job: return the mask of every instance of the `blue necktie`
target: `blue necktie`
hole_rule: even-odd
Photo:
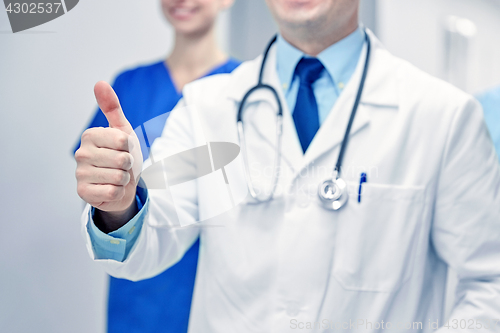
[[[295,73],[300,78],[300,83],[297,95],[297,98],[293,114],[293,118],[297,132],[304,154],[319,128],[319,116],[317,103],[313,92],[312,85],[319,77],[324,67],[318,59],[314,58],[302,58],[296,66]]]

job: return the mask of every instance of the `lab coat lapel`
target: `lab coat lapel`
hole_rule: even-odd
[[[359,86],[365,60],[366,50],[364,46],[361,58],[353,75],[352,78],[339,96],[335,104],[313,139],[306,152],[304,162],[303,168],[307,167],[310,163],[322,155],[328,152],[342,143],[354,104],[355,99]],[[360,105],[357,110],[353,124],[350,133],[351,136],[356,134],[358,130],[368,125],[370,120],[368,111]]]

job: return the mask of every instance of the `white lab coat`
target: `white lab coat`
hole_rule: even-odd
[[[318,204],[317,185],[332,173],[361,76],[362,58],[355,73],[303,156],[292,118],[284,100],[275,68],[276,48],[272,47],[263,79],[279,92],[284,109],[282,173],[276,196],[271,203],[255,205],[248,199],[240,200],[246,193],[240,155],[226,171],[236,206],[222,214],[211,212],[211,207],[228,200],[226,187],[214,184],[224,179],[220,170],[211,174],[212,180],[200,179],[170,193],[150,189],[150,204],[141,233],[126,261],[98,260],[110,275],[137,281],[154,276],[177,262],[199,235],[201,244],[189,332],[285,332],[311,328],[315,331],[359,329],[369,331],[381,328],[405,332],[422,324],[423,331],[431,331],[442,324],[447,266],[451,266],[460,277],[456,302],[448,331],[466,322],[467,333],[500,317],[500,168],[478,104],[473,98],[448,84],[432,77],[390,54],[370,32],[372,55],[365,89],[352,129],[344,161],[343,178],[348,182],[350,198],[345,208],[335,212],[325,210]],[[243,64],[231,74],[209,77],[185,86],[183,99],[170,116],[163,134],[153,145],[152,156],[166,156],[213,141],[238,143],[236,125],[237,106],[245,92],[256,83],[261,61],[260,57]],[[259,182],[258,170],[270,170],[275,152],[274,102],[267,93],[258,93],[252,98],[245,114],[249,160]],[[360,204],[357,199],[360,172],[367,172],[368,182],[364,184]],[[85,226],[88,222],[88,207],[82,218]],[[500,323],[489,330],[500,332]],[[179,223],[194,226],[178,228]],[[88,249],[93,255],[87,234]]]

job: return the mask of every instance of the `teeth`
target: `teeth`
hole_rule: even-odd
[[[174,11],[175,14],[180,15],[186,15],[191,13],[191,10],[183,8],[176,8]]]

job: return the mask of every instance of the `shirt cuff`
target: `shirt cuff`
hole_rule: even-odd
[[[91,241],[95,259],[110,259],[122,262],[126,259],[128,255],[139,235],[148,209],[149,203],[148,191],[142,187],[137,187],[136,201],[139,212],[128,222],[119,229],[107,234],[97,228],[93,220],[95,208],[92,208],[89,212],[89,221],[87,225],[87,230]]]

